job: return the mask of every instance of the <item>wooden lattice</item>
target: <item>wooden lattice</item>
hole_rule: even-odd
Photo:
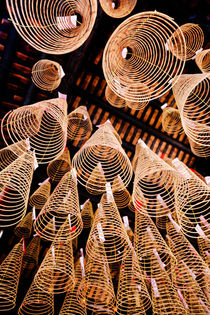
[[[32,194],[30,198],[29,203],[31,206],[36,208],[37,209],[42,209],[42,208],[48,199],[50,195],[51,187],[51,183],[50,185],[49,178],[42,183],[41,184],[39,188]]]
[[[67,127],[68,133],[67,135],[69,140],[84,140],[89,138],[91,134],[92,130],[92,122],[91,122],[89,114],[86,107],[84,106],[80,106],[77,108],[69,114],[68,115],[68,129]]]
[[[127,207],[130,202],[131,198],[131,196],[129,192],[122,181],[119,175],[114,179],[112,186],[113,184],[113,187],[118,186],[118,187],[122,186],[121,187],[119,190],[115,190],[113,194],[115,201],[116,204],[119,210],[120,209]]]
[[[90,228],[92,225],[94,216],[92,204],[89,199],[82,205],[81,206],[81,214],[83,222],[83,228]]]
[[[10,164],[22,154],[26,152],[27,150],[27,144],[25,140],[18,142],[4,148],[0,150],[0,170],[4,169],[6,167]]]
[[[210,70],[210,49],[205,49],[207,50],[204,50],[200,52],[196,55],[195,61],[200,70],[205,73],[205,72],[209,72]]]
[[[183,131],[180,114],[178,110],[174,108],[170,107],[167,107],[163,109],[162,122],[162,126],[164,130],[165,131],[169,134],[180,133],[184,132]]]
[[[32,230],[32,222],[33,224],[32,217],[32,212],[29,212],[20,222],[15,228],[14,231],[15,235],[16,235],[21,238],[23,237],[25,238],[29,238],[31,234]]]
[[[100,0],[100,4],[105,13],[110,16],[114,18],[121,18],[126,16],[131,13],[135,6],[137,2],[137,0],[119,0],[121,1],[115,0]]]
[[[69,152],[68,148],[66,147],[64,151],[59,157],[54,160],[50,162],[47,168],[47,173],[51,180],[56,182],[60,181],[66,172],[70,171],[71,167],[70,153]]]

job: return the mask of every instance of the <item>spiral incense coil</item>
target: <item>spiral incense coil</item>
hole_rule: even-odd
[[[35,150],[37,161],[40,164],[48,163],[60,155],[61,155],[65,148],[67,137],[67,103],[65,99],[57,98],[40,102],[30,105],[20,107],[6,114],[2,120],[1,127],[1,132],[4,142],[8,145],[6,138],[9,138],[12,143],[26,139],[31,150]]]
[[[18,142],[4,148],[0,150],[0,170],[4,169],[6,167],[19,157],[19,156],[27,151],[27,143],[24,139],[23,141]]]
[[[126,101],[122,98],[117,95],[112,91],[108,85],[107,84],[105,91],[105,97],[109,104],[110,104],[115,107],[119,108],[123,108],[126,107]]]
[[[104,50],[103,59],[103,70],[106,82],[111,90],[120,97],[131,102],[146,102],[158,98],[167,92],[171,87],[171,80],[174,79],[173,84],[177,81],[184,68],[185,62],[179,59],[167,49],[166,45],[167,41],[178,27],[171,17],[156,11],[149,11],[136,14],[130,17],[120,24],[109,39]],[[181,52],[186,55],[186,46],[183,33],[180,33],[177,39],[175,37],[175,42],[181,43]]]
[[[189,60],[193,58],[196,54],[196,52],[200,50],[203,46],[204,40],[204,34],[202,30],[198,25],[191,23],[187,23],[177,28],[177,29],[172,35],[167,42],[169,50],[178,58],[182,60]],[[186,46],[186,51],[184,51],[183,46],[183,41],[179,39],[181,38],[182,40],[182,35],[184,35],[185,42]]]
[[[21,305],[18,310],[18,315],[29,315],[31,314],[36,315],[34,314],[41,315],[53,315],[54,313],[54,296],[52,292],[45,292],[41,290],[38,286],[34,280],[33,282],[28,290],[26,295]]]
[[[72,161],[72,165],[76,168],[78,176],[78,182],[82,185],[87,187],[87,183],[91,176],[93,184],[90,190],[96,194],[100,194],[105,192],[105,186],[100,186],[105,177],[106,181],[112,183],[117,175],[119,174],[126,188],[129,183],[132,177],[132,167],[130,161],[121,146],[119,140],[119,136],[115,130],[113,133],[113,128],[110,123],[106,122],[106,123],[99,127],[99,128],[75,155]],[[98,180],[98,175],[93,178],[93,172],[95,168],[101,166],[101,180]],[[112,190],[114,191],[120,189],[120,187],[112,184]]]
[[[38,235],[42,238],[46,240],[52,241],[55,239],[56,242],[71,240],[76,237],[81,233],[83,226],[80,210],[79,204],[79,200],[78,195],[76,177],[74,171],[76,170],[72,170],[65,174],[51,195],[48,199],[35,221],[34,228]],[[56,235],[57,232],[60,233]]]
[[[139,154],[142,148],[141,144],[141,140],[139,139],[135,147],[135,153],[132,161],[132,165],[134,173],[136,172],[136,169],[138,160]]]
[[[116,304],[117,309],[116,314],[128,314],[131,309],[133,314],[141,314],[145,312],[151,307],[151,302],[149,294],[147,290],[139,263],[138,259],[134,251],[127,255],[122,261],[120,271],[120,275],[118,288],[117,295],[117,306]]]
[[[72,246],[71,242],[67,241],[66,242],[56,243],[53,242],[46,255],[34,279],[35,284],[44,292],[58,294],[63,293],[69,290],[74,286],[75,280],[73,259],[73,255]]]
[[[40,237],[36,236],[34,236],[26,248],[24,255],[23,260],[24,267],[28,269],[32,269],[33,267],[38,265],[38,261],[40,250]]]
[[[82,0],[63,1],[59,0],[55,2],[51,1],[47,3],[43,0],[41,0],[40,5],[36,7],[36,1],[34,0],[20,2],[22,1],[7,0],[7,8],[11,19],[15,27],[24,40],[25,40],[32,46],[39,51],[51,54],[64,54],[75,50],[83,44],[91,33],[97,14],[97,1],[93,0],[86,1]]]
[[[206,157],[210,155],[210,133],[209,116],[209,112],[210,74],[208,73],[202,73],[200,74],[188,74],[182,75],[177,83],[173,87],[173,93],[177,103],[181,118],[183,128],[190,141],[197,146],[190,146],[196,156]]]
[[[120,186],[121,184],[121,189],[118,190],[113,192],[113,197],[114,195],[115,202],[118,208],[118,209],[122,209],[128,206],[129,202],[130,202],[131,196],[129,192],[122,181],[119,175],[114,179],[112,186]]]
[[[100,162],[99,162],[93,170],[88,179],[86,183],[86,190],[91,194],[95,194],[93,195],[100,194],[102,193],[100,192],[105,190],[106,180],[102,166]],[[99,189],[98,187],[100,187],[100,191]]]
[[[144,278],[150,277],[151,270],[151,266],[153,266],[153,276],[157,279],[162,276],[159,273],[159,267],[155,270],[156,263],[154,263],[154,259],[159,261],[160,265],[164,267],[167,272],[170,273],[172,261],[176,265],[176,260],[170,249],[165,242],[150,216],[145,215],[138,211],[136,211],[135,223],[134,242],[135,246],[135,250],[139,259],[141,266],[144,272]]]
[[[44,59],[40,60],[36,63],[34,65],[32,69],[32,80],[35,85],[39,88],[43,90],[49,91],[53,91],[55,89],[59,86],[61,82],[62,74],[61,66],[56,62],[50,60]]]
[[[21,238],[29,238],[31,234],[32,230],[32,223],[33,225],[32,216],[32,212],[29,212],[20,222],[15,228],[14,230],[14,234]]]
[[[0,207],[1,211],[0,216],[0,227],[6,227],[15,225],[19,223],[25,215],[27,208],[28,199],[29,195],[32,178],[34,167],[34,154],[30,151],[22,155],[14,161],[8,166],[0,172]]]
[[[200,255],[201,255],[203,259],[210,268],[210,243],[208,239],[202,237],[198,237],[198,239],[197,239]]]
[[[137,0],[130,0],[132,1],[126,0],[100,0],[100,4],[104,12],[108,15],[114,18],[121,18],[126,16],[131,13],[135,6],[137,2]]]
[[[68,139],[73,140],[82,140],[87,139],[90,137],[92,130],[92,122],[91,122],[89,114],[86,107],[84,106],[80,106],[77,108],[69,114],[68,115]]]
[[[200,70],[204,73],[209,72],[210,72],[210,49],[209,49],[201,51],[197,54],[196,55],[195,61]]]
[[[50,184],[49,180],[42,182],[39,188],[31,195],[29,202],[30,206],[34,207],[37,209],[42,209],[42,208],[48,199],[50,195],[51,188],[51,184]]]
[[[132,199],[131,199],[128,205],[129,210],[133,212],[135,212],[135,207],[133,203]]]
[[[90,228],[92,225],[94,217],[93,209],[92,204],[89,199],[81,206],[81,214],[83,222],[83,228]]]
[[[91,230],[89,236],[87,243],[86,250],[87,255],[91,257],[96,261],[101,262],[102,257],[101,252],[104,247],[106,254],[108,263],[111,263],[119,261],[131,251],[131,243],[127,234],[118,210],[116,205],[114,201],[113,195],[108,192],[102,196]]]
[[[14,246],[12,250],[0,266],[0,311],[4,311],[5,312],[14,308],[16,304],[16,299],[19,281],[24,250],[23,247],[23,242],[22,239],[19,243]]]
[[[169,134],[180,133],[184,132],[183,131],[180,114],[178,110],[170,107],[167,107],[163,109],[162,122],[162,126],[164,130],[165,131]]]
[[[57,182],[61,180],[61,179],[64,175],[66,173],[71,170],[71,166],[70,153],[68,149],[69,148],[65,148],[64,152],[58,157],[57,158],[50,162],[47,168],[47,173],[53,182]]]

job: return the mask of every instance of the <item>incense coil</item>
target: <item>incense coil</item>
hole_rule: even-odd
[[[69,114],[68,115],[68,124],[67,133],[68,139],[73,140],[82,140],[87,139],[90,137],[92,130],[92,122],[91,122],[89,114],[86,107],[84,106],[80,106],[77,108]]]
[[[128,205],[129,210],[133,212],[135,212],[135,207],[133,203],[132,199],[131,199]]]
[[[81,206],[81,214],[83,222],[83,228],[90,228],[92,225],[94,218],[94,216],[92,204],[89,199]]]
[[[1,211],[0,218],[0,227],[6,227],[15,225],[19,223],[25,215],[27,208],[28,199],[29,195],[32,178],[34,167],[34,154],[30,151],[22,155],[14,161],[8,166],[0,172],[0,207]]]
[[[40,237],[36,236],[34,236],[26,248],[23,259],[24,268],[31,269],[35,266],[39,265],[38,264],[38,261],[40,249]]]
[[[91,194],[95,194],[93,195],[100,194],[101,194],[101,190],[105,190],[106,180],[102,166],[100,162],[99,162],[93,170],[90,175],[86,183],[86,190]],[[100,186],[100,190],[98,191],[95,189],[99,189],[98,186],[99,188]]]
[[[206,262],[207,265],[210,266],[210,244],[208,239],[202,237],[198,237],[198,239],[197,240],[200,254],[205,262]]]
[[[204,73],[200,74],[188,74],[182,75],[177,83],[173,87],[173,92],[180,114],[183,128],[190,141],[197,146],[191,146],[193,153],[198,156],[202,156],[206,157],[210,155],[210,136],[209,113],[209,106],[210,80],[209,82],[210,74],[208,73]]]
[[[132,177],[132,167],[130,161],[121,146],[119,140],[119,136],[110,123],[107,122],[99,128],[75,155],[72,161],[72,165],[76,168],[78,176],[78,182],[82,185],[87,187],[87,183],[90,177],[92,183],[91,187],[91,191],[96,194],[100,194],[105,192],[105,185],[101,186],[101,182],[98,177],[93,178],[93,172],[95,168],[99,165],[101,166],[100,176],[103,184],[104,177],[106,181],[112,183],[116,176],[119,174],[126,188],[129,183]],[[112,184],[112,188],[114,191],[119,189],[120,187]]]
[[[41,183],[40,187],[31,195],[29,202],[30,206],[35,207],[37,209],[42,209],[42,208],[48,199],[50,195],[51,185],[49,181]]]
[[[34,224],[34,228],[38,235],[42,238],[46,240],[59,242],[64,241],[71,240],[76,237],[81,233],[83,226],[80,210],[79,204],[79,200],[77,188],[77,182],[76,177],[73,169],[71,171],[65,174],[49,198],[40,212]]]
[[[32,230],[32,223],[33,225],[32,216],[32,212],[29,212],[20,222],[15,228],[14,230],[14,234],[21,238],[29,238],[31,234]]]
[[[131,251],[131,246],[132,246],[124,226],[118,210],[113,197],[106,193],[102,197],[96,213],[92,227],[89,236],[86,247],[86,251],[87,255],[96,261],[100,262],[103,257],[101,254],[101,251],[105,250],[106,254],[106,258],[109,263],[118,262]]]
[[[202,30],[198,25],[191,23],[187,23],[185,24],[180,26],[172,35],[167,42],[169,50],[178,58],[182,60],[189,60],[193,58],[196,54],[196,52],[200,50],[202,48],[204,41],[204,34]],[[178,39],[184,35],[185,42],[186,46],[186,52],[183,51],[183,42]]]
[[[126,101],[122,98],[117,95],[112,91],[108,85],[107,84],[105,91],[105,97],[109,104],[110,104],[115,107],[119,108],[123,108],[126,107]]]
[[[61,155],[65,147],[67,138],[67,104],[65,100],[60,98],[56,98],[40,102],[30,105],[20,107],[6,114],[2,120],[1,125],[1,133],[4,141],[8,146],[7,135],[12,143],[26,139],[31,150],[35,150],[36,157],[39,164],[48,163],[60,155]]]
[[[17,244],[16,244],[5,259],[0,266],[0,311],[4,311],[5,312],[14,308],[16,304],[16,299],[19,281],[23,256],[23,242],[21,241]]]
[[[6,167],[19,157],[19,156],[27,151],[27,144],[25,140],[18,142],[4,148],[0,150],[0,170],[4,169]]]
[[[49,164],[47,168],[47,173],[51,180],[57,182],[61,180],[65,173],[68,173],[66,172],[70,171],[71,167],[70,153],[68,149],[69,148],[65,148],[64,152],[58,157],[49,163]]]
[[[32,80],[35,85],[39,88],[43,90],[49,91],[53,91],[55,89],[59,86],[61,82],[62,74],[61,66],[57,62],[45,59],[43,59],[34,64],[32,68]]]
[[[170,107],[167,107],[163,109],[162,122],[162,126],[164,131],[168,133],[168,134],[181,133],[183,132],[183,128],[182,126],[180,114],[178,110]]]
[[[21,36],[32,46],[39,51],[51,54],[64,54],[75,50],[83,44],[91,33],[96,18],[97,10],[97,1],[91,0],[87,2],[83,0],[77,1],[73,0],[63,2],[59,0],[55,3],[51,1],[47,4],[42,0],[40,6],[36,6],[36,1],[32,0],[23,2],[11,0],[7,0],[7,8],[11,19],[15,27]]]
[[[129,192],[126,187],[125,187],[123,182],[121,180],[120,176],[117,176],[114,180],[112,185],[115,186],[121,186],[121,189],[117,190],[114,191],[113,194],[115,200],[116,206],[117,204],[118,209],[122,209],[126,207],[127,207],[130,202],[131,196]]]
[[[124,0],[119,0],[121,1],[115,0],[107,0],[109,1],[104,0],[100,0],[100,4],[104,12],[108,15],[114,18],[121,18],[126,16],[131,13],[135,6],[137,2],[137,0],[130,0],[132,1]]]
[[[104,50],[103,59],[103,70],[106,82],[113,92],[127,101],[134,102],[143,102],[155,99],[166,93],[171,87],[171,79],[174,79],[173,84],[177,81],[184,68],[185,62],[179,59],[166,49],[166,42],[178,27],[171,17],[156,11],[150,11],[136,14],[130,17],[118,26],[109,39]],[[178,39],[182,46],[182,52],[186,55],[186,49],[185,40],[182,32]]]
[[[209,72],[210,72],[210,49],[209,49],[201,51],[197,54],[196,55],[195,61],[200,70],[204,73]]]
[[[69,290],[75,285],[75,281],[72,246],[71,242],[65,241],[67,242],[55,243],[53,242],[46,255],[35,276],[34,281],[37,286],[43,291],[47,293],[51,293],[58,294],[63,293]]]

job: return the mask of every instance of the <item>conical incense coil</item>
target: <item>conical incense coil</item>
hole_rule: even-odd
[[[140,138],[135,147],[135,153],[132,161],[132,165],[134,173],[136,172],[137,162],[138,162],[139,152],[141,151],[142,147],[141,148],[141,143]]]
[[[32,216],[32,212],[29,212],[20,222],[15,228],[14,230],[14,234],[21,238],[23,237],[25,238],[29,238],[31,234],[32,230],[32,223],[33,225]]]
[[[42,59],[33,65],[32,72],[32,80],[35,85],[39,88],[43,90],[49,91],[53,91],[55,89],[60,85],[62,76],[62,71],[61,66],[57,62],[50,60],[46,59]]]
[[[119,210],[120,209],[127,207],[130,201],[131,197],[130,193],[129,192],[122,181],[119,175],[114,179],[112,186],[121,186],[121,189],[117,190],[114,191],[113,194],[115,201],[116,204]]]
[[[65,148],[67,137],[67,101],[61,98],[57,98],[40,102],[30,105],[20,107],[6,114],[2,120],[1,127],[1,132],[5,143],[9,145],[6,139],[9,138],[11,143],[27,139],[29,148],[35,151],[38,163],[41,164],[48,163],[60,155],[61,155]]]
[[[117,95],[112,91],[108,85],[107,84],[105,91],[105,97],[109,104],[110,104],[115,107],[119,108],[123,108],[126,107],[126,101],[122,98]]]
[[[101,254],[101,250],[105,249],[106,254],[108,263],[111,263],[119,261],[131,251],[131,246],[132,246],[123,224],[116,205],[110,191],[102,196],[100,203],[98,207],[92,227],[89,236],[87,243],[86,250],[87,255],[91,257],[96,261],[100,262],[103,258]]]
[[[34,236],[26,248],[23,259],[23,263],[25,268],[32,269],[33,267],[38,265],[38,261],[40,249],[40,237],[36,236]]]
[[[174,186],[175,180],[178,175],[177,171],[164,161],[146,146],[142,140],[140,147],[138,150],[138,158],[135,173],[134,188],[132,197],[135,209],[153,217],[160,216],[166,216],[170,209],[171,213],[174,209]]]
[[[51,0],[46,4],[44,0],[41,0],[40,6],[36,6],[36,0],[24,1],[23,3],[12,0],[7,0],[7,8],[11,19],[15,27],[24,40],[25,40],[32,46],[39,51],[51,54],[64,54],[75,50],[83,44],[91,33],[97,14],[97,1],[91,0],[87,2],[83,0],[75,1],[64,1],[59,0],[55,3]]]
[[[210,152],[210,139],[209,110],[209,104],[210,80],[209,82],[210,74],[208,73],[203,73],[199,74],[187,74],[180,76],[179,80],[173,87],[173,92],[180,114],[183,128],[190,141],[198,146],[192,147],[194,154],[200,156],[209,156]]]
[[[129,183],[132,177],[132,167],[130,161],[121,146],[119,140],[119,136],[110,123],[106,122],[105,124],[99,127],[99,128],[75,155],[72,161],[72,165],[76,168],[78,176],[78,180],[80,184],[87,187],[87,182],[91,175],[93,176],[93,172],[96,167],[100,165],[101,171],[100,170],[102,181],[105,176],[106,181],[112,183],[116,176],[119,174],[126,188]],[[92,185],[91,190],[98,194],[105,192],[105,186],[101,187],[101,181],[95,182],[93,177],[92,181],[94,185]],[[121,187],[113,185],[111,186],[114,191]]]
[[[94,214],[93,213],[93,209],[92,204],[89,199],[82,205],[81,206],[81,214],[83,222],[83,228],[90,228],[92,226]]]
[[[86,107],[84,106],[80,106],[77,108],[69,114],[68,115],[68,124],[67,133],[68,139],[73,140],[82,140],[87,139],[90,137],[92,130],[92,122],[91,122],[89,114]]]
[[[148,215],[145,215],[138,211],[136,211],[135,226],[134,238],[135,250],[139,259],[142,268],[144,272],[144,278],[147,279],[151,272],[151,266],[153,266],[153,276],[157,279],[161,276],[159,268],[155,269],[156,263],[154,263],[154,259],[158,261],[161,266],[170,274],[171,268],[171,263],[176,264],[176,260],[172,252],[165,242],[153,221]]]
[[[134,251],[128,254],[122,261],[120,271],[120,275],[118,288],[117,295],[117,303],[116,307],[117,309],[116,314],[128,314],[131,309],[133,314],[141,314],[146,312],[151,306],[151,302],[149,294],[147,290],[139,263],[138,259]]]
[[[130,228],[128,216],[123,216],[123,219],[122,217],[124,224],[125,228],[129,238],[132,244],[134,243],[134,234],[131,228]]]
[[[22,239],[19,243],[14,246],[12,250],[0,266],[0,311],[4,311],[5,312],[9,310],[14,308],[16,304],[16,299],[19,281],[24,250],[23,242]]]
[[[86,183],[86,190],[91,194],[95,194],[93,195],[100,194],[102,193],[100,192],[105,190],[106,180],[105,176],[101,163],[99,162],[93,170],[90,175]]]
[[[29,194],[32,178],[34,167],[34,154],[30,151],[22,155],[13,162],[3,170],[0,173],[0,227],[4,227],[11,226],[15,225],[22,220],[26,212]]]
[[[181,133],[183,130],[180,114],[178,110],[170,107],[167,107],[163,109],[162,122],[162,126],[164,130],[165,131],[170,134],[179,133]]]
[[[40,184],[40,186],[31,196],[29,202],[30,206],[34,207],[37,209],[42,209],[42,208],[48,199],[50,195],[51,187],[51,185],[48,179],[47,180]]]
[[[54,242],[49,249],[36,275],[35,276],[34,281],[39,288],[43,291],[49,293],[59,294],[65,292],[69,290],[74,286],[75,280],[73,259],[73,255],[72,246],[71,242],[66,241],[59,244]]]
[[[54,296],[52,292],[45,292],[41,290],[38,286],[34,280],[33,282],[28,290],[26,295],[22,303],[19,308],[18,313],[18,315],[28,315],[32,314],[43,315],[53,315],[54,313]]]
[[[6,167],[19,157],[19,156],[27,151],[27,141],[23,140],[23,141],[18,142],[4,148],[0,150],[0,170],[4,169]]]
[[[209,267],[210,265],[210,244],[209,240],[200,236],[197,240],[199,248],[200,255],[201,255],[203,259]]]
[[[197,54],[196,55],[195,61],[197,65],[199,68],[203,73],[208,72],[210,71],[210,49],[209,49],[201,51]]]
[[[135,212],[135,207],[133,203],[132,199],[131,199],[128,205],[129,210],[133,212]]]
[[[100,0],[100,4],[105,13],[110,16],[114,18],[121,18],[126,16],[131,13],[135,6],[137,2],[137,0],[130,0],[132,1],[126,0],[119,0],[121,1],[115,0],[107,0],[109,1],[104,0]]]
[[[198,25],[191,23],[187,23],[177,28],[177,29],[172,35],[167,42],[170,51],[178,58],[182,60],[189,60],[195,57],[197,51],[198,51],[202,48],[204,41],[204,34],[202,30]],[[184,35],[186,46],[186,53],[184,50],[182,46],[184,41],[180,41],[180,37],[181,39],[183,34]]]
[[[136,14],[130,17],[121,23],[113,33],[109,39],[105,47],[103,57],[103,70],[106,82],[113,92],[127,101],[134,102],[143,102],[155,99],[166,93],[171,87],[171,79],[174,79],[173,84],[177,81],[184,68],[185,62],[179,59],[167,49],[167,41],[178,27],[171,17],[156,11],[149,11]],[[183,32],[179,36],[175,41],[181,42],[181,52],[186,55],[186,46]],[[148,96],[148,89],[150,92]]]
[[[60,242],[70,240],[76,237],[81,233],[83,226],[81,215],[80,211],[76,176],[73,168],[71,171],[65,174],[49,198],[39,214],[35,222],[34,227],[35,230],[40,237],[46,240]],[[56,234],[59,229],[59,231],[57,235]]]
[[[57,182],[61,180],[61,179],[64,175],[66,173],[71,170],[71,165],[70,154],[68,148],[65,148],[64,152],[58,157],[49,163],[48,167],[47,168],[47,173],[51,180]]]

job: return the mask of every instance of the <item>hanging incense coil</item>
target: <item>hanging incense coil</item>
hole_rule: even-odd
[[[197,240],[200,254],[205,262],[206,262],[207,265],[210,266],[210,243],[208,239],[206,238],[204,238],[200,236]]]
[[[62,74],[61,66],[56,62],[51,60],[45,59],[43,59],[34,64],[32,70],[32,80],[35,85],[39,88],[43,90],[49,91],[53,91],[55,89],[59,86],[61,82]]]
[[[57,158],[50,162],[47,168],[47,173],[51,180],[56,182],[60,181],[64,174],[71,170],[71,166],[70,153],[68,149],[69,148],[65,148],[64,152],[58,157]]]
[[[22,240],[17,244],[16,244],[0,266],[0,311],[4,311],[5,312],[14,308],[16,304],[16,299],[19,281],[24,250],[23,249],[23,242]]]
[[[141,140],[139,139],[135,147],[135,153],[132,161],[132,165],[134,173],[136,172],[137,163],[138,161],[139,153],[141,150]]]
[[[137,0],[130,0],[132,1],[124,0],[107,0],[109,1],[104,0],[100,0],[100,4],[104,12],[108,15],[114,18],[121,18],[126,16],[131,13],[135,6],[137,2]]]
[[[113,197],[110,193],[105,193],[102,197],[96,213],[95,217],[89,236],[87,243],[86,250],[87,255],[91,257],[96,261],[100,262],[103,258],[101,254],[101,250],[105,249],[106,254],[108,263],[111,263],[119,261],[131,251],[131,243],[127,234],[118,210]]]
[[[101,163],[99,162],[93,170],[88,179],[86,183],[86,190],[91,194],[101,194],[101,190],[105,190],[106,180],[105,176]],[[99,189],[98,187],[100,187],[100,191]]]
[[[171,87],[171,79],[174,79],[173,84],[177,81],[184,68],[185,62],[179,59],[166,49],[166,45],[167,41],[178,27],[171,17],[156,11],[138,13],[128,18],[118,26],[109,39],[104,50],[103,59],[103,70],[106,82],[112,91],[120,97],[131,102],[143,102],[155,99],[166,93]],[[181,51],[185,56],[186,48],[184,36],[181,32],[179,36],[176,40],[181,44]]]
[[[79,203],[78,193],[77,188],[77,180],[74,171],[76,170],[72,170],[65,174],[51,195],[48,199],[35,221],[34,228],[38,235],[42,238],[46,240],[52,241],[55,239],[56,242],[67,241],[71,240],[76,237],[81,233],[83,226],[80,210]],[[57,231],[59,234],[56,235]]]
[[[6,139],[9,138],[12,143],[23,140],[28,138],[28,145],[32,151],[34,150],[39,164],[48,163],[60,155],[61,155],[65,147],[67,138],[67,102],[63,99],[57,98],[39,102],[32,105],[29,105],[20,107],[6,114],[2,120],[1,127],[1,132],[4,142],[9,145]]]
[[[91,189],[92,193],[99,194],[103,193],[105,190],[105,186],[101,185],[104,181],[104,177],[106,181],[112,183],[118,174],[126,187],[129,183],[132,177],[132,167],[130,161],[121,146],[119,140],[119,136],[109,122],[106,123],[99,127],[99,128],[75,155],[72,161],[72,165],[76,168],[78,176],[79,183],[87,188],[88,180],[92,182]],[[98,165],[99,169],[99,165],[101,166],[101,170],[97,171],[97,177],[93,173]],[[113,191],[120,189],[120,187],[112,184]],[[99,176],[101,180],[97,180]]]
[[[135,207],[133,203],[132,199],[131,199],[128,205],[129,210],[133,212],[135,212]]]
[[[77,108],[69,114],[68,115],[68,127],[67,131],[68,135],[68,139],[73,140],[82,140],[87,139],[90,137],[92,130],[92,122],[91,122],[89,114],[86,107],[84,106],[80,106]]]
[[[83,228],[90,228],[92,225],[94,217],[93,209],[92,204],[89,199],[81,206],[81,214],[83,222]]]
[[[39,51],[51,54],[64,54],[75,50],[83,44],[91,33],[97,14],[97,1],[91,0],[87,2],[83,0],[77,1],[67,1],[63,2],[59,0],[55,3],[51,1],[46,5],[45,1],[40,1],[40,6],[36,6],[36,0],[25,1],[22,3],[12,0],[7,0],[7,8],[11,19],[15,27],[21,36],[32,46]]]
[[[34,207],[37,209],[42,209],[42,208],[48,199],[50,195],[51,187],[51,185],[48,179],[46,180],[48,181],[44,181],[40,186],[31,196],[29,202],[30,206]]]
[[[167,107],[163,109],[162,122],[162,126],[164,130],[165,131],[169,134],[180,133],[184,132],[183,131],[180,114],[178,110],[170,107]]]
[[[26,248],[23,259],[24,268],[31,269],[34,267],[38,265],[38,261],[40,250],[40,237],[36,236],[34,236]]]
[[[27,151],[27,143],[24,139],[23,141],[18,142],[4,148],[0,150],[0,170],[4,169],[6,167],[19,157],[19,156]]]
[[[191,149],[195,155],[206,157],[210,155],[210,138],[209,111],[209,107],[210,79],[209,81],[210,75],[209,73],[204,73],[200,74],[188,74],[182,75],[177,83],[173,87],[173,93],[177,103],[181,118],[183,128],[190,141],[197,145],[195,146],[191,145]]]
[[[191,23],[187,23],[177,28],[177,29],[172,35],[167,42],[168,47],[171,52],[178,58],[182,60],[189,60],[195,57],[197,51],[198,51],[203,47],[204,39],[204,34],[201,28],[196,24]],[[181,39],[183,34],[184,36],[186,47],[186,51],[184,51],[182,46],[184,41],[180,41],[180,37]]]
[[[8,166],[0,172],[0,207],[1,211],[0,216],[0,227],[6,227],[15,225],[20,222],[25,215],[27,208],[28,199],[29,195],[32,178],[34,167],[34,154],[30,151],[22,155],[14,161]]]
[[[196,55],[195,61],[197,65],[201,71],[201,72],[206,73],[206,72],[210,72],[210,49],[209,49],[201,51],[197,54]]]
[[[122,98],[117,95],[112,91],[108,85],[107,84],[105,91],[105,97],[109,104],[110,104],[115,107],[119,108],[123,108],[126,107],[126,101]]]
[[[124,185],[124,184],[121,179],[119,175],[114,179],[114,180],[112,185],[115,186],[121,187],[122,188],[118,190],[113,192],[113,197],[114,195],[115,202],[118,208],[118,209],[122,209],[128,206],[129,202],[130,202],[131,196],[129,192]]]
[[[33,225],[32,216],[32,212],[29,212],[20,222],[15,228],[14,230],[14,234],[21,238],[29,238],[31,234],[32,230],[32,223]]]

